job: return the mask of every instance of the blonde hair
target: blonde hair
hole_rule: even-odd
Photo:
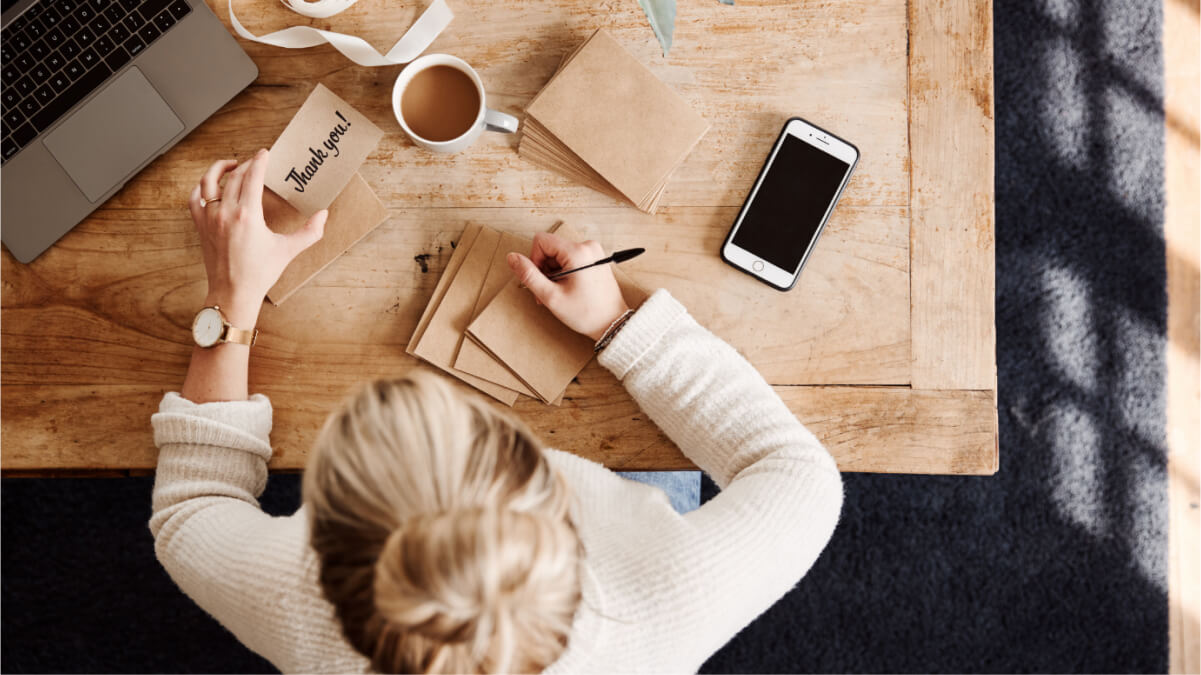
[[[580,597],[579,564],[582,555],[578,536],[568,514],[569,492],[561,477],[550,467],[536,439],[522,424],[475,397],[462,395],[438,377],[423,373],[396,380],[372,382],[328,418],[311,455],[303,483],[304,502],[309,510],[312,544],[320,561],[322,590],[336,609],[345,637],[381,672],[539,672],[562,654]]]

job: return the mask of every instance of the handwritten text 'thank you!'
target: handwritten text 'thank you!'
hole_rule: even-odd
[[[311,182],[327,159],[340,156],[339,143],[347,133],[351,123],[340,111],[335,110],[335,114],[342,120],[343,124],[336,124],[329,133],[329,138],[322,143],[322,148],[309,147],[311,158],[300,170],[293,166],[285,177],[285,181],[293,183],[293,189],[297,192],[303,193],[307,185]]]

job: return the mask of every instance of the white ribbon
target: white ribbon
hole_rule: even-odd
[[[327,18],[337,14],[355,4],[358,0],[279,0],[285,6],[302,15],[312,18]]]
[[[234,15],[233,0],[228,0],[231,23],[236,33],[246,39],[265,44],[287,48],[305,48],[328,43],[355,63],[364,66],[384,66],[408,63],[421,54],[447,26],[454,17],[445,0],[434,0],[390,50],[382,55],[368,43],[359,37],[331,32],[306,26],[294,26],[261,36],[257,36],[247,30]],[[355,0],[321,0],[312,3],[301,0],[284,0],[285,4],[303,15],[318,18],[331,16],[354,4]]]

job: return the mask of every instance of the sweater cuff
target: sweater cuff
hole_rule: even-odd
[[[651,349],[672,327],[679,318],[687,315],[687,310],[664,289],[659,289],[635,312],[603,351],[598,355],[598,362],[609,370],[621,381],[647,351]]]
[[[251,452],[265,459],[270,459],[272,453],[269,438],[272,427],[272,410],[269,398],[258,393],[243,401],[227,401],[198,404],[184,398],[175,392],[168,392],[161,401],[159,411],[151,417],[156,447],[161,448],[169,444],[208,445]]]

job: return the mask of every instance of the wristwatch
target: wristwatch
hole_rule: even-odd
[[[247,330],[236,328],[227,321],[219,306],[215,305],[202,308],[196,315],[192,327],[193,338],[196,344],[203,348],[209,348],[221,343],[232,343],[253,346],[257,338],[258,329]]]

